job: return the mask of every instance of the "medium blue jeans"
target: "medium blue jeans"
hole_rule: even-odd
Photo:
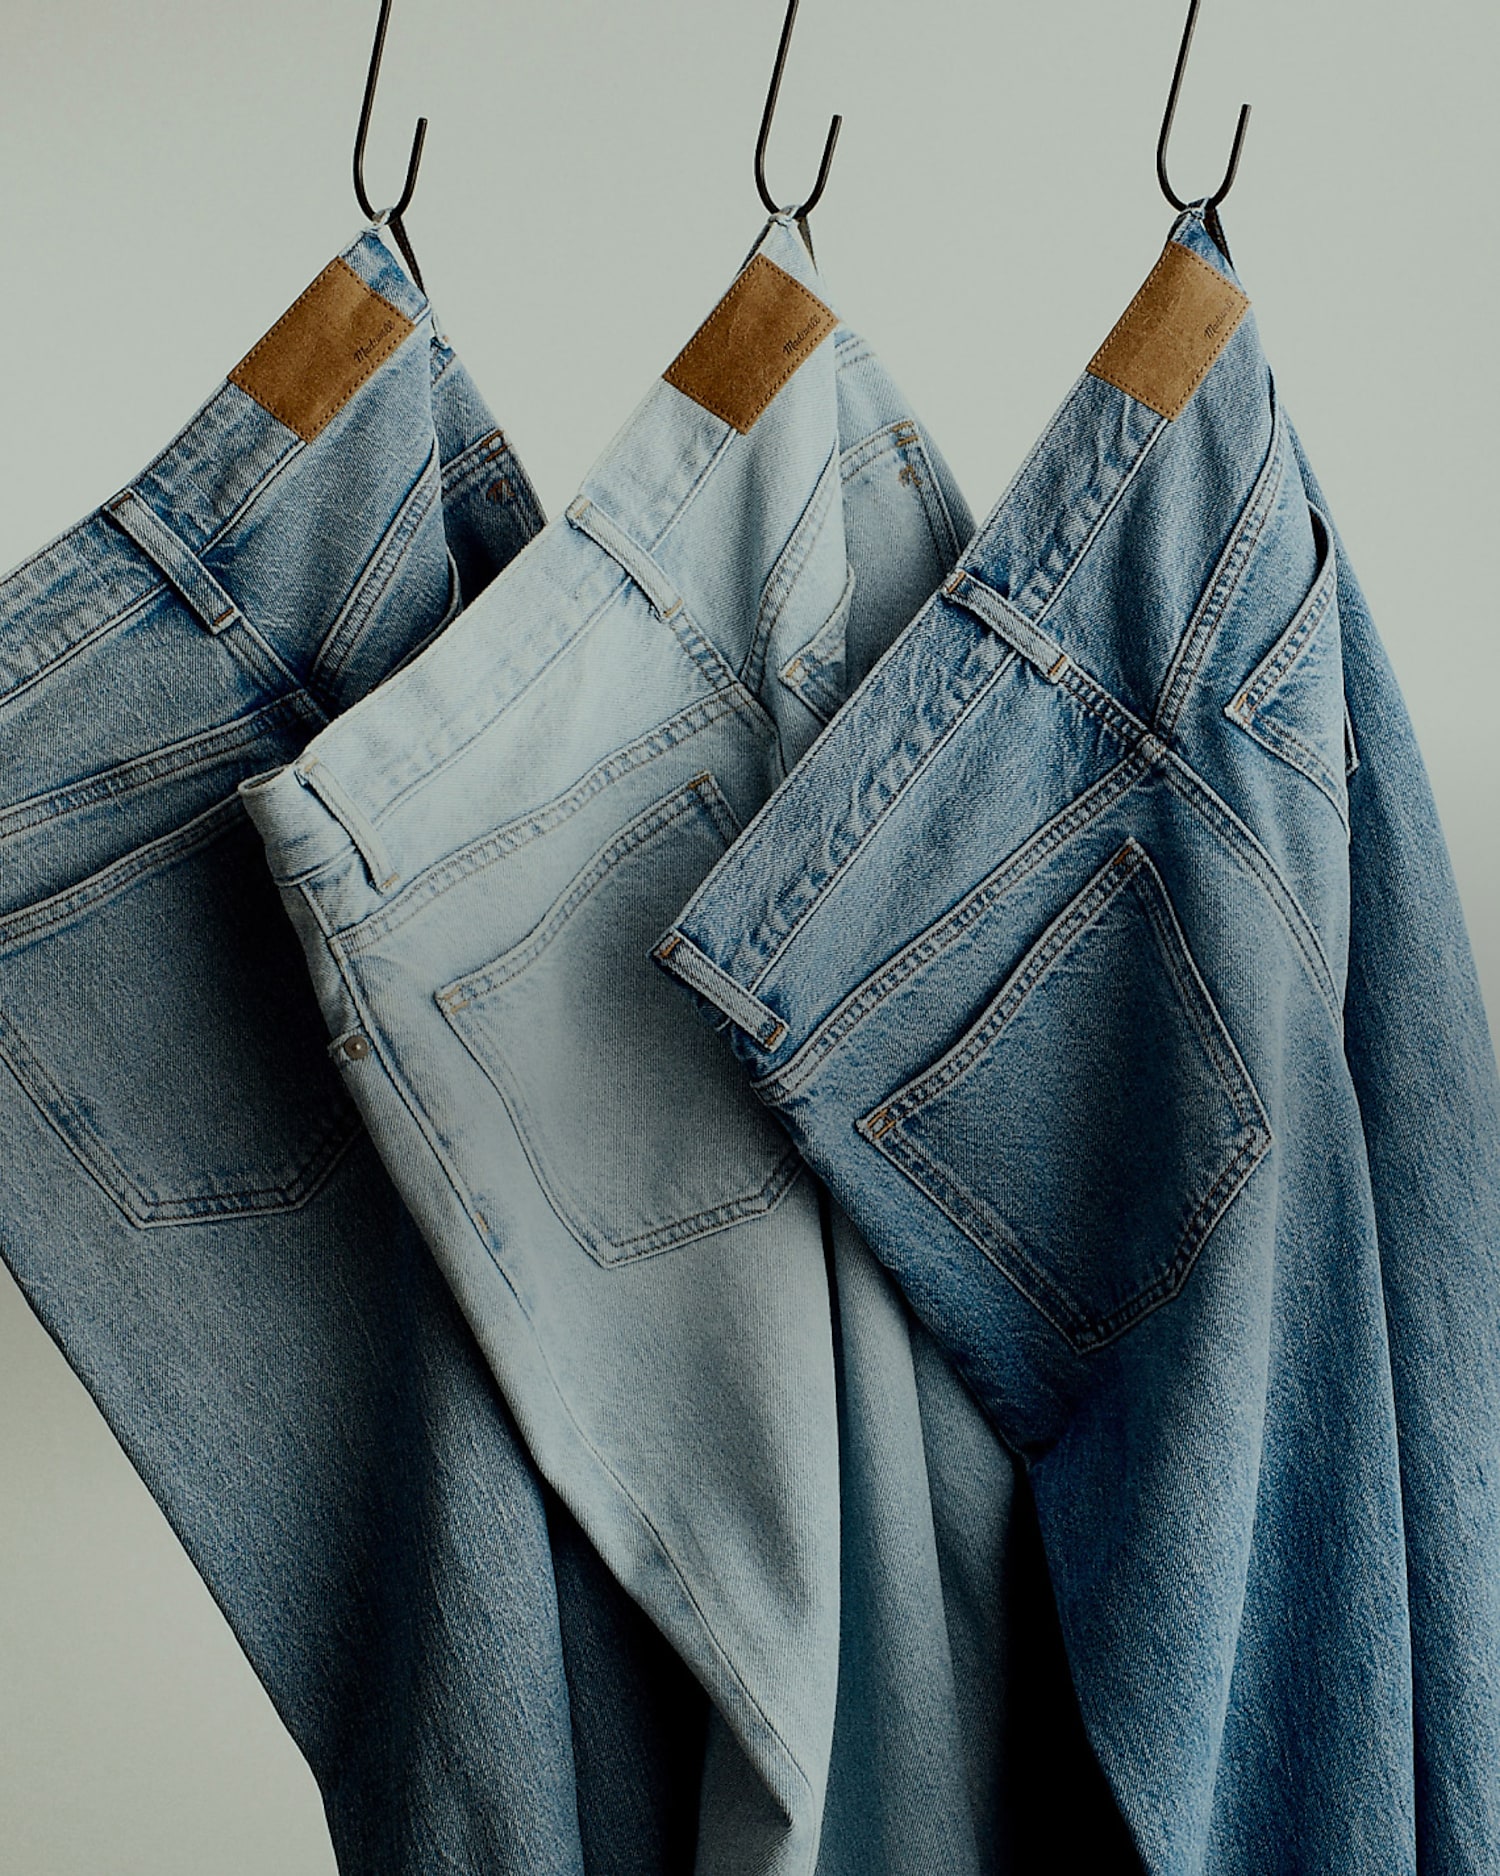
[[[377,238],[362,237],[240,369],[211,400],[128,490],[0,582],[0,1249],[25,1294],[91,1393],[208,1584],[320,1783],[340,1866],[361,1876],[675,1870],[691,1867],[704,1720],[702,1696],[537,1479],[469,1334],[326,1057],[307,975],[235,789],[242,777],[295,756],[315,731],[420,647],[520,549],[541,524],[526,478],[417,292]]]
[[[1079,383],[958,566],[655,946],[751,1069],[754,1085],[896,1277],[1027,1466],[1088,1733],[1153,1873],[1408,1872],[1471,1876],[1500,1869],[1500,1166],[1496,1069],[1441,836],[1402,704],[1315,482],[1305,465],[1223,255],[1189,211],[1141,299]],[[1210,308],[1195,325],[1165,283]]]
[[[868,346],[819,304],[823,289],[790,220],[776,217],[734,289],[794,309],[755,381],[777,388],[760,411],[744,409],[744,374],[702,368],[725,331],[757,343],[741,299],[714,315],[589,475],[581,496],[424,655],[314,739],[302,758],[243,790],[305,945],[341,1071],[472,1322],[537,1462],[619,1577],[689,1662],[715,1702],[699,1842],[700,1870],[967,1876],[1004,1867],[1010,1787],[1002,1789],[1013,1464],[845,1218],[828,1214],[784,1137],[744,1090],[734,1059],[649,964],[649,942],[953,559],[970,521],[938,455]]]

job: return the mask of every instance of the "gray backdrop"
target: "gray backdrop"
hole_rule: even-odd
[[[1207,0],[1174,148],[1174,176],[1185,194],[1216,183],[1241,97],[1255,105],[1245,163],[1225,220],[1275,370],[1377,612],[1431,768],[1492,1010],[1500,1010],[1500,895],[1491,717],[1500,669],[1492,556],[1500,499],[1496,421],[1495,81],[1500,24],[1493,0]],[[0,0],[0,227],[6,262],[0,316],[0,569],[22,558],[130,479],[357,228],[347,169],[376,0]],[[811,178],[830,110],[846,113],[843,144],[815,230],[832,297],[896,370],[983,514],[1154,261],[1170,220],[1152,179],[1153,144],[1186,0],[1054,0],[1004,8],[968,0],[807,0],[770,155],[772,187],[791,197]],[[534,475],[548,513],[563,507],[596,453],[723,290],[760,227],[750,156],[781,17],[780,0],[560,0],[528,6],[401,0],[392,27],[368,170],[376,196],[395,195],[417,111],[433,121],[411,232],[439,313]],[[0,1288],[0,1867],[4,1876],[326,1876],[332,1867],[315,1789],[202,1587],[76,1383],[4,1279]]]

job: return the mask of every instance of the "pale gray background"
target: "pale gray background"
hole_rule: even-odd
[[[1500,22],[1493,0],[1207,0],[1173,156],[1180,189],[1216,182],[1241,97],[1256,108],[1227,227],[1286,401],[1308,445],[1391,650],[1429,760],[1492,1010],[1500,1010],[1500,879],[1495,830],[1497,412],[1494,86]],[[376,0],[0,0],[0,568],[19,560],[130,479],[358,226],[347,168]],[[883,352],[949,456],[977,511],[985,511],[1155,259],[1169,221],[1152,176],[1152,146],[1186,0],[806,1],[771,155],[772,186],[790,195],[812,175],[829,111],[846,113],[843,145],[815,231],[832,298]],[[599,450],[729,281],[760,225],[749,160],[781,16],[781,0],[560,0],[523,7],[469,0],[401,0],[393,23],[369,166],[375,194],[394,195],[417,111],[433,121],[411,232],[443,320],[556,513]],[[217,1613],[89,1403],[6,1280],[0,1283],[0,1876],[313,1876],[333,1869],[315,1790]]]

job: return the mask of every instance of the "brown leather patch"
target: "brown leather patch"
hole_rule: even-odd
[[[1176,242],[1169,241],[1158,263],[1087,368],[1089,373],[1134,397],[1169,420],[1178,417],[1229,341],[1250,305],[1248,298],[1213,266]]]
[[[311,441],[414,329],[413,322],[368,286],[341,257],[332,262],[229,375],[229,379],[304,440]]]
[[[664,375],[665,380],[743,434],[749,431],[777,393],[837,323],[836,316],[813,293],[762,254],[756,254]]]

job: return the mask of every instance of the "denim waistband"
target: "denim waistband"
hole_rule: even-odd
[[[303,439],[233,382],[225,381],[163,451],[124,490],[0,579],[0,700],[9,696],[161,588],[166,578],[211,631],[232,622],[228,599],[197,561],[292,460],[320,443]],[[414,324],[404,343],[420,335],[429,305],[374,231],[365,231],[339,257],[360,279]],[[369,394],[369,379],[350,402]]]

